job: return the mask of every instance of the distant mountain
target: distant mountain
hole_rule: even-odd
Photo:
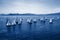
[[[14,15],[15,16],[30,16],[28,15],[32,16],[36,14],[25,13],[23,14],[7,14],[12,16]]]
[[[8,14],[0,14],[0,16],[32,16],[36,14],[25,13],[23,14],[15,13],[10,13]]]
[[[24,14],[21,15],[34,15],[36,14],[28,13],[26,13]]]
[[[59,13],[55,13],[47,14],[48,15],[60,15],[60,11]]]
[[[34,16],[38,15],[36,16],[48,15],[60,15],[60,13],[56,13],[46,14],[38,14],[26,13],[22,14],[16,13],[11,13],[9,14],[0,14],[0,16]]]

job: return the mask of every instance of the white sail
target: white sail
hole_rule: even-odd
[[[53,19],[51,19],[50,18],[49,23],[52,23],[53,21]]]
[[[19,24],[23,23],[22,22],[22,19],[19,19],[18,25]]]
[[[45,18],[41,18],[40,21],[45,23]]]
[[[27,19],[28,24],[29,23],[32,23],[32,19]]]
[[[44,18],[39,19],[42,21],[44,21]]]
[[[33,19],[33,22],[37,22],[37,20],[35,19]]]
[[[8,21],[6,25],[6,26],[10,26],[11,25],[9,21]]]
[[[11,25],[16,25],[16,21],[14,20]]]

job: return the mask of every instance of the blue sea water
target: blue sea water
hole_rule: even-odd
[[[47,21],[46,19],[45,22],[38,20],[42,18],[45,16],[1,16],[0,17],[0,40],[60,40],[60,18],[56,18],[60,16],[46,16],[45,17],[47,17]],[[9,22],[13,22],[13,21],[16,17],[19,22],[19,19],[18,18],[22,19],[23,17],[22,24],[19,25],[17,24],[14,26],[7,27],[6,25],[7,17]],[[37,19],[37,22],[35,24],[32,20],[32,24],[27,23],[27,19],[29,19],[30,17],[33,21],[33,19]],[[54,18],[53,23],[50,24],[49,21],[50,18]]]

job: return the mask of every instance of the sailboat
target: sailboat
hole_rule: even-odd
[[[22,19],[19,19],[19,20],[18,24],[22,24]]]
[[[11,23],[8,21],[6,24],[6,26],[11,26]]]
[[[33,22],[36,23],[38,21],[35,19],[33,19]]]
[[[14,20],[11,25],[14,26],[16,25],[16,20]]]
[[[41,18],[40,21],[45,23],[45,18]]]
[[[53,19],[51,19],[50,18],[49,23],[53,23]]]
[[[32,24],[32,19],[27,19],[27,23]]]

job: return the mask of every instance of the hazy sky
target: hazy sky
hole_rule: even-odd
[[[42,14],[53,13],[60,12],[60,0],[0,0],[0,13],[29,13]]]

